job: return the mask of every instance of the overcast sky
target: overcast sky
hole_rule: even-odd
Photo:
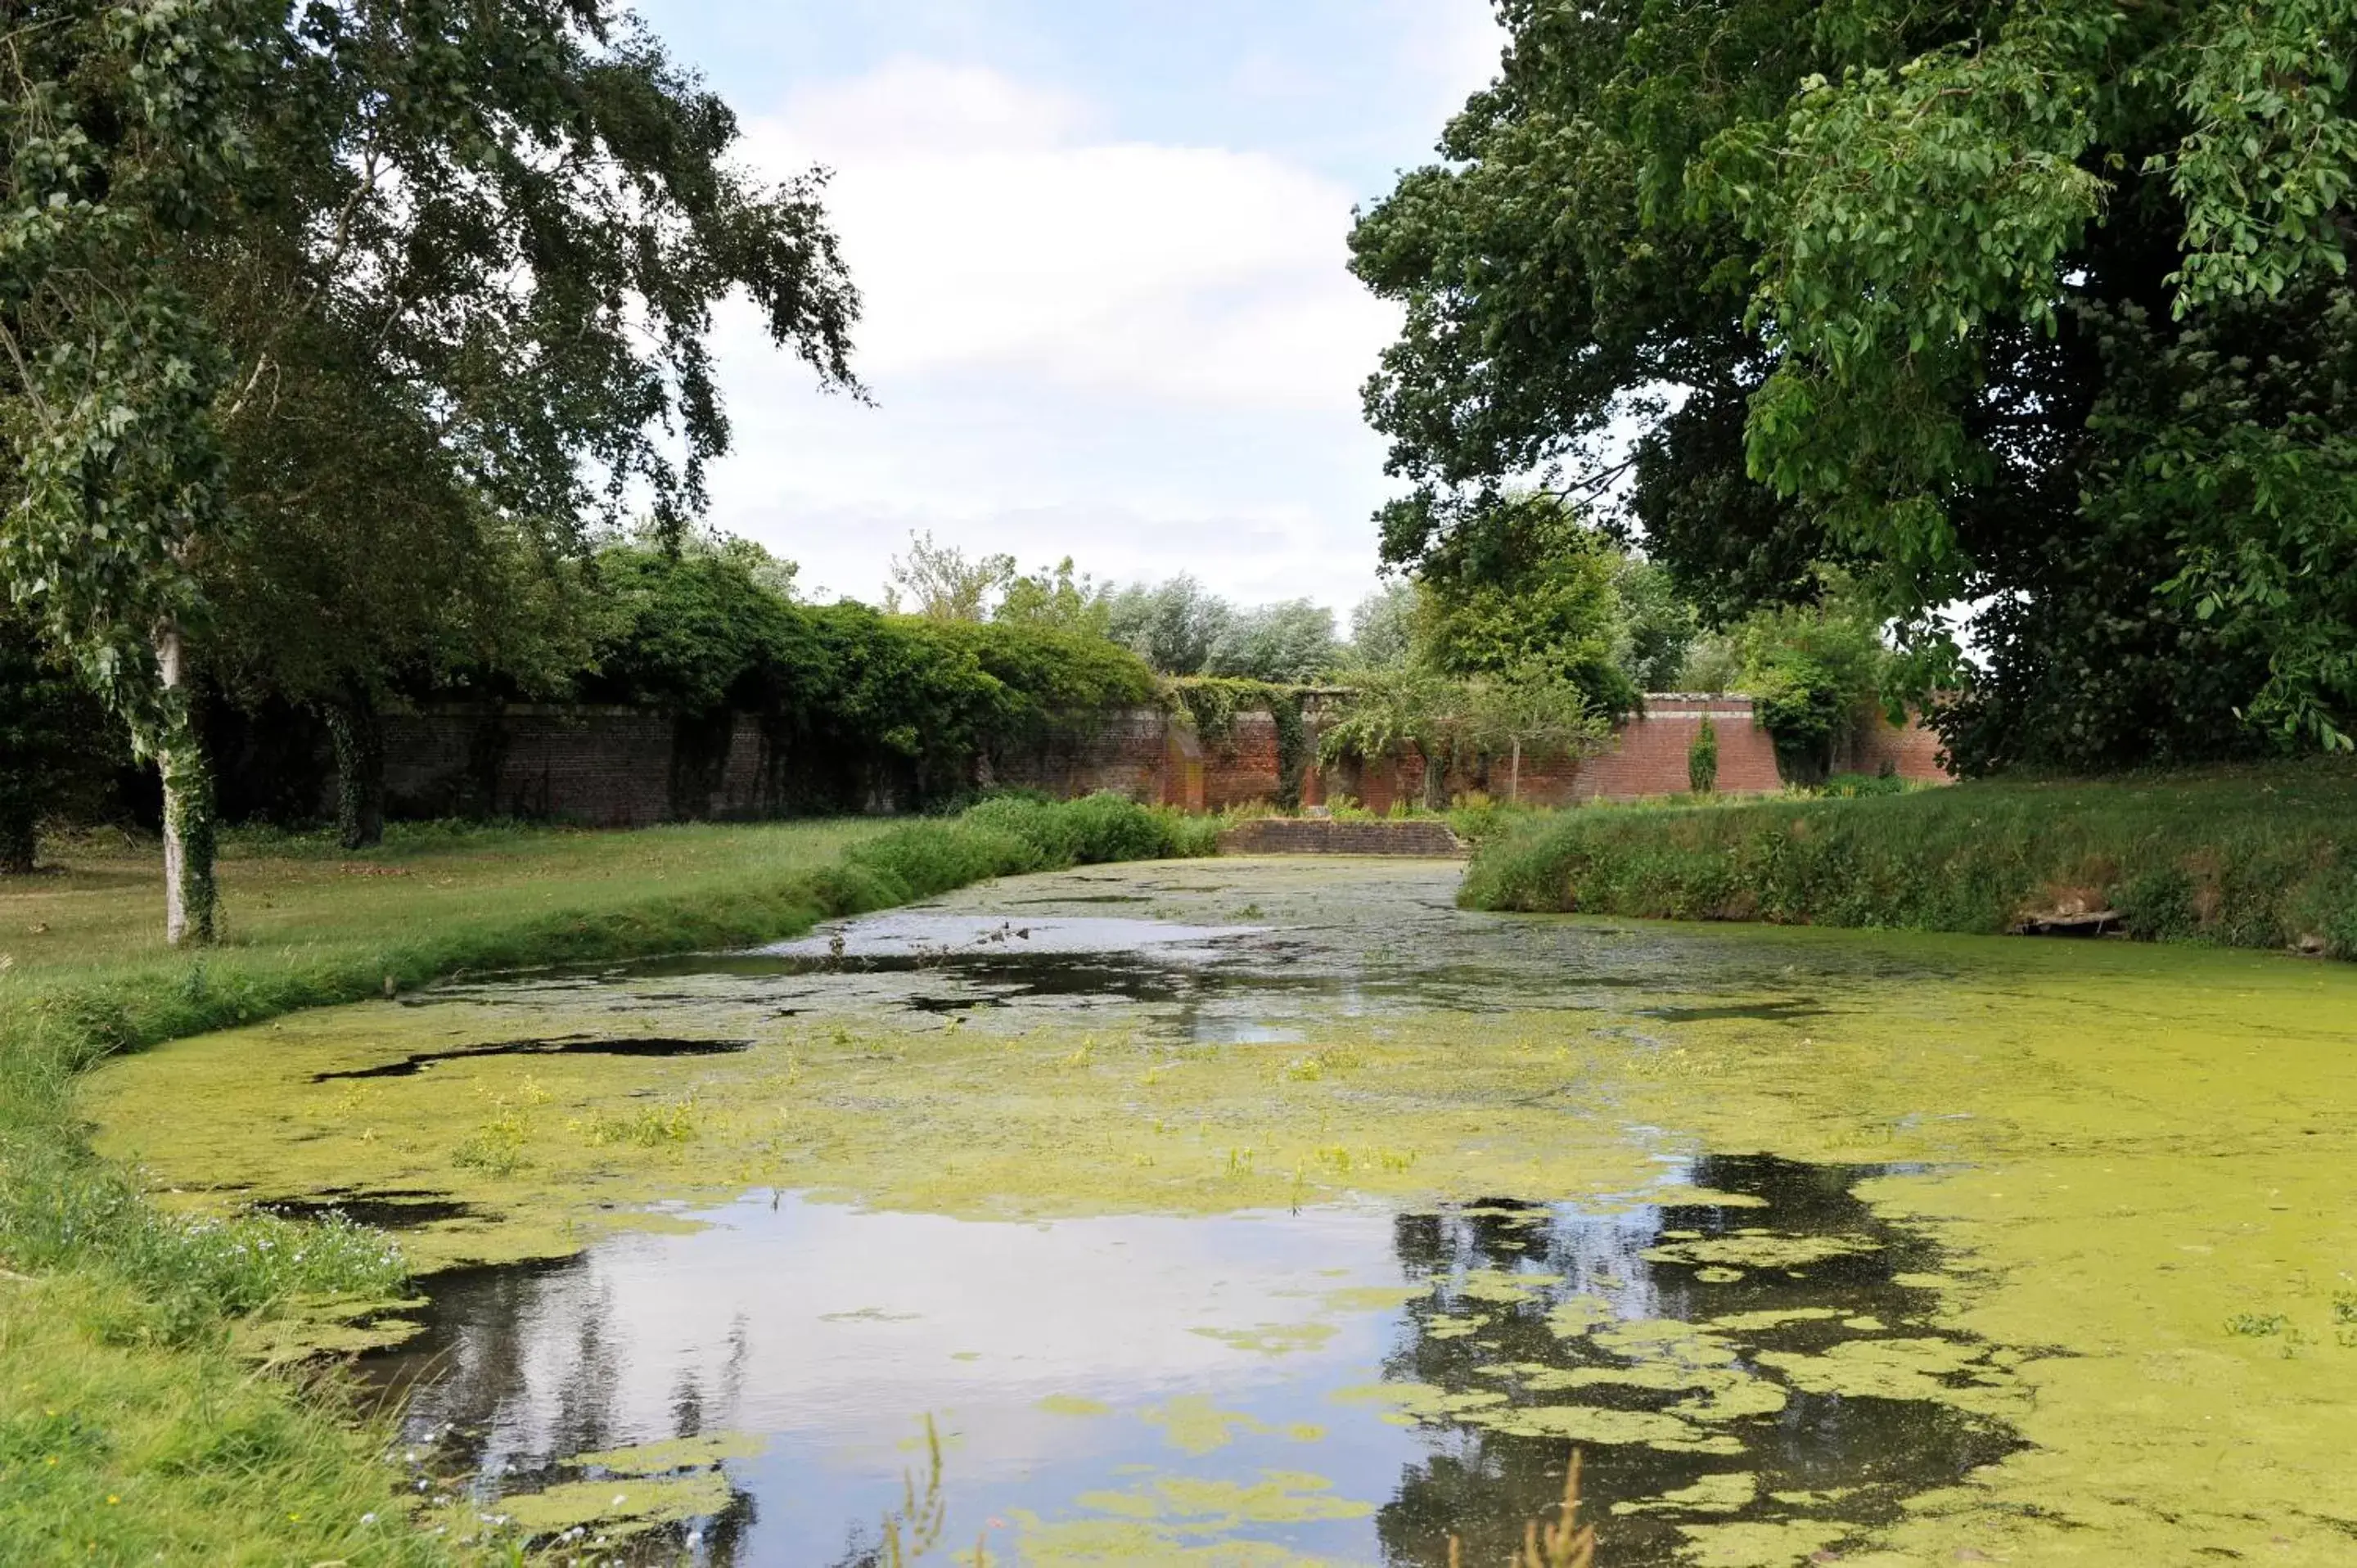
[[[1396,324],[1343,270],[1352,206],[1383,194],[1398,169],[1425,162],[1445,118],[1493,73],[1501,40],[1484,0],[649,0],[641,14],[680,57],[701,69],[745,118],[750,157],[782,175],[818,161],[837,171],[829,201],[866,305],[856,363],[878,406],[827,398],[741,314],[725,317],[720,358],[737,446],[716,474],[713,521],[801,563],[806,590],[874,599],[911,529],[978,552],[1012,552],[1028,570],[1071,554],[1084,572],[1124,581],[1189,572],[1242,602],[1308,596],[1344,611],[1374,584],[1373,508],[1388,494],[1381,443],[1361,422],[1357,392]]]

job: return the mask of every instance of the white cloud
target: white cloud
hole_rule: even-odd
[[[862,371],[888,405],[897,386],[931,372],[988,367],[1017,381],[1032,377],[1092,392],[1281,408],[1354,407],[1357,384],[1396,325],[1394,313],[1365,295],[1343,271],[1352,195],[1341,186],[1263,153],[1085,140],[1086,109],[1070,99],[980,69],[901,60],[858,80],[793,97],[780,116],[751,126],[748,145],[759,163],[780,172],[817,160],[837,170],[828,201],[869,309],[859,338]]]
[[[810,87],[792,95],[786,119],[793,134],[832,152],[862,155],[961,151],[974,153],[1059,145],[1083,126],[1089,115],[1081,100],[1047,89],[1019,85],[990,70],[919,59],[892,60],[860,77]]]
[[[1510,38],[1490,4],[1433,5],[1412,0],[1403,46],[1411,60],[1424,64],[1426,76],[1445,101],[1443,113],[1453,113],[1469,94],[1491,81],[1499,72],[1501,56]]]
[[[866,306],[855,360],[878,406],[813,397],[802,369],[771,349],[748,307],[723,316],[719,368],[738,441],[714,476],[715,521],[801,561],[805,585],[873,599],[893,553],[918,529],[975,552],[1013,551],[1028,568],[1069,555],[1099,577],[1129,581],[1189,572],[1243,603],[1305,595],[1344,611],[1375,582],[1374,507],[1389,493],[1381,442],[1361,421],[1358,391],[1398,324],[1345,270],[1355,190],[1299,159],[1253,147],[1125,141],[1105,134],[1098,106],[1069,91],[964,62],[905,59],[788,91],[772,115],[748,124],[746,155],[780,177],[819,162],[836,171],[826,199]],[[1400,153],[1412,163],[1442,118],[1495,70],[1499,36],[1485,5],[1397,0],[1371,44],[1396,58],[1405,93],[1372,116],[1426,125]],[[1239,67],[1278,92],[1283,60]]]

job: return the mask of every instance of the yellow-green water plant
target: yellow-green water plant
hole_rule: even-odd
[[[249,1379],[253,1359],[365,1342],[371,1333],[346,1303],[380,1305],[401,1295],[416,1259],[348,1221],[296,1222],[231,1210],[193,1216],[153,1204],[132,1172],[85,1144],[79,1080],[91,1065],[173,1038],[364,996],[389,997],[454,972],[740,945],[791,935],[826,916],[882,908],[990,875],[1049,867],[1135,845],[1209,848],[1187,823],[1144,808],[1100,801],[999,812],[985,826],[947,820],[888,828],[824,824],[597,835],[522,832],[404,836],[361,861],[229,859],[225,870],[285,906],[284,919],[191,962],[165,953],[144,934],[145,885],[135,876],[70,876],[3,903],[10,947],[56,922],[84,932],[75,956],[54,949],[0,972],[0,1390],[46,1388],[47,1368],[70,1365],[124,1416],[91,1419],[95,1436],[36,1456],[41,1487],[0,1499],[0,1534],[29,1561],[83,1561],[111,1541],[135,1543],[107,1560],[139,1561],[198,1541],[191,1562],[440,1562],[439,1548],[387,1522],[404,1519],[365,1434],[347,1436],[337,1410],[290,1381]],[[502,1185],[524,1178],[554,1122],[532,1104],[529,1078],[436,1152],[440,1172]],[[260,1448],[228,1487],[204,1465],[160,1465],[153,1445],[227,1444],[239,1410],[303,1437]],[[264,1029],[247,1066],[266,1073],[279,1040]],[[667,1143],[691,1124],[670,1111],[646,1123]],[[107,1528],[77,1545],[76,1522],[91,1508]],[[245,1501],[248,1490],[296,1499],[275,1513]],[[364,1506],[301,1502],[311,1496],[366,1499]],[[283,1319],[293,1312],[309,1326],[291,1340]],[[225,1405],[214,1391],[234,1381],[244,1392]],[[350,877],[352,864],[393,875]]]
[[[1643,1441],[1701,1444],[1792,1386],[1842,1398],[1920,1397],[2005,1420],[2029,1445],[1913,1506],[1885,1531],[1889,1562],[1953,1560],[1957,1551],[2136,1565],[2244,1543],[2262,1520],[2287,1562],[2328,1563],[2345,1539],[2344,1457],[2357,1439],[2357,1363],[2344,1340],[2357,1242],[2342,1199],[2357,1090],[2357,971],[2259,955],[1936,937],[1534,921],[1501,936],[1515,949],[1576,935],[1595,962],[1652,961],[1693,995],[1650,989],[1633,1015],[1624,990],[1579,1004],[1469,1014],[1413,1004],[1314,1017],[1286,1044],[1174,1045],[1165,1019],[985,1009],[957,1031],[859,1002],[781,1020],[755,995],[684,1000],[663,980],[662,1028],[757,1042],[744,1053],[684,1058],[471,1057],[351,1090],[317,1075],[514,1035],[517,996],[361,1006],[182,1045],[109,1068],[91,1099],[109,1150],[141,1153],[166,1184],[288,1197],[325,1187],[436,1186],[479,1218],[404,1238],[420,1265],[570,1252],[602,1233],[612,1206],[733,1197],[767,1185],[895,1209],[986,1218],[1227,1212],[1367,1199],[1407,1205],[1521,1193],[1614,1207],[1737,1201],[1662,1185],[1663,1154],[1762,1150],[1793,1161],[1886,1166],[1858,1191],[1880,1216],[1937,1239],[1945,1261],[1894,1282],[1936,1304],[1925,1328],[1843,1326],[1881,1348],[1805,1357],[1753,1378],[1725,1360],[1753,1334],[1820,1320],[1731,1309],[1703,1324],[1610,1323],[1569,1299],[1549,1328],[1566,1339],[1596,1334],[1613,1368],[1676,1401]],[[1448,874],[1421,868],[1223,862],[1183,872],[1103,871],[1067,885],[1076,898],[1146,897],[1176,918],[1255,903],[1279,926],[1364,924],[1351,940],[1425,942],[1438,926],[1486,930],[1490,918],[1431,909]],[[565,1122],[686,1095],[711,1111],[687,1151],[584,1146]],[[547,1093],[520,1168],[505,1179],[453,1166],[449,1151],[529,1079]],[[1701,1520],[1679,1527],[1718,1562],[1829,1547],[1843,1526]],[[1737,1229],[1721,1248],[1698,1234],[1661,1237],[1666,1268],[1840,1267]],[[1551,1437],[1602,1442],[1569,1384],[1522,1416],[1501,1395],[1466,1409]],[[1482,1277],[1439,1326],[1474,1347],[1523,1286]],[[625,1031],[631,1015],[552,987],[535,1029]],[[1104,1520],[1094,1541],[1145,1539]]]

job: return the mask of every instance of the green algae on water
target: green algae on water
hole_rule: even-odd
[[[760,1437],[737,1434],[716,1434],[582,1455],[565,1464],[567,1472],[589,1472],[588,1478],[560,1482],[539,1490],[511,1495],[500,1504],[504,1514],[531,1539],[545,1540],[572,1532],[595,1533],[619,1544],[675,1525],[718,1515],[731,1504],[735,1491],[721,1467],[726,1462],[757,1457],[768,1445]]]
[[[1940,1260],[1888,1275],[1903,1300],[1864,1313],[1761,1297],[1800,1274],[1810,1290],[1878,1261],[1857,1247],[1803,1257],[1769,1236],[1660,1235],[1651,1265],[1699,1284],[1696,1325],[1616,1331],[1585,1295],[1546,1305],[1542,1327],[1563,1346],[1647,1380],[1693,1380],[1641,1413],[1720,1436],[1791,1397],[1920,1401],[2011,1425],[2021,1440],[2001,1460],[1877,1523],[1869,1559],[1840,1520],[1743,1519],[1681,1526],[1697,1563],[1799,1562],[1837,1541],[1855,1562],[2044,1561],[2142,1567],[2225,1553],[2293,1564],[2340,1563],[2357,1527],[2357,1356],[2336,1302],[2357,1287],[2357,973],[2247,955],[1870,934],[1613,927],[1457,915],[1398,897],[1400,868],[1222,866],[1194,871],[1210,894],[1151,886],[1157,908],[1184,918],[1253,903],[1272,925],[1409,953],[1414,971],[1358,1011],[1320,1004],[1286,1016],[1293,1042],[1227,1044],[1188,1037],[1188,1001],[1153,993],[1082,1016],[1047,993],[974,1011],[954,1034],[902,1008],[881,975],[844,1007],[790,1018],[717,979],[630,983],[341,1009],[112,1063],[86,1086],[105,1150],[136,1158],[192,1208],[331,1195],[434,1194],[468,1210],[404,1238],[422,1266],[563,1255],[659,1201],[689,1204],[774,1187],[884,1208],[969,1217],[1218,1213],[1332,1203],[1424,1206],[1519,1195],[1605,1211],[1704,1199],[1662,1182],[1664,1159],[1740,1149],[1829,1168],[1875,1161],[1859,1198],[1937,1240]],[[412,1077],[322,1084],[315,1075],[514,1038],[522,1007],[533,1032],[752,1039],[737,1056],[455,1058]],[[1569,1405],[1561,1388],[1448,1408],[1464,1395],[1409,1380],[1378,1407],[1406,1423]],[[1440,1295],[1438,1346],[1486,1359],[1485,1338],[1540,1304]],[[636,1144],[591,1130],[693,1100],[693,1137]],[[1525,964],[1557,930],[1581,942],[1585,970]],[[1156,872],[1092,875],[1087,894],[1144,892]],[[492,1127],[514,1158],[460,1165],[457,1155]],[[1197,1552],[1159,1519],[1130,1545]],[[1811,1012],[1772,1007],[1806,988]]]

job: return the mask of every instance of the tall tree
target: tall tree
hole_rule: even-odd
[[[908,554],[893,556],[885,597],[887,613],[912,613],[936,620],[973,622],[986,621],[997,601],[1016,580],[1015,557],[1001,553],[971,558],[957,546],[938,543],[929,532],[911,534]]]
[[[1351,611],[1349,656],[1353,668],[1380,670],[1403,668],[1411,657],[1419,594],[1414,581],[1395,579],[1386,583],[1361,601]]]
[[[1174,675],[1203,674],[1215,642],[1236,614],[1233,607],[1190,575],[1182,575],[1153,586],[1138,583],[1114,594],[1109,605],[1108,634],[1163,673]]]
[[[18,467],[0,567],[162,763],[167,789],[167,928],[175,940],[209,936],[212,918],[210,788],[187,712],[215,582],[276,569],[270,529],[310,537],[335,564],[350,534],[382,525],[362,485],[306,482],[288,453],[329,456],[323,478],[425,456],[403,499],[430,491],[431,514],[463,531],[490,518],[562,547],[644,498],[668,530],[703,507],[706,467],[729,441],[707,348],[716,304],[740,290],[825,385],[856,390],[846,356],[857,304],[820,206],[820,174],[771,188],[729,161],[739,130],[730,111],[603,0],[546,0],[455,8],[435,0],[305,0],[295,6],[35,0],[10,12],[5,249],[0,291],[10,348],[0,427]],[[353,611],[368,593],[433,599],[446,582],[334,565],[320,579],[328,614]],[[279,423],[326,392],[355,451]],[[360,678],[407,634],[389,634],[357,663]]]
[[[1418,578],[1415,657],[1438,673],[1458,678],[1509,677],[1544,665],[1582,686],[1591,705],[1610,714],[1629,712],[1639,704],[1641,690],[1616,652],[1629,632],[1620,585],[1624,557],[1555,497],[1521,493],[1503,498],[1479,530],[1464,531],[1427,554]]]
[[[1980,701],[1957,709],[1991,763],[2063,739],[2083,761],[2227,746],[2244,714],[2307,745],[2345,746],[2357,704],[2357,618],[2342,589],[2357,562],[2343,382],[2348,249],[2357,231],[2357,0],[2151,6],[1744,0],[1712,6],[1501,0],[1512,41],[1500,75],[1446,131],[1443,164],[1408,174],[1353,236],[1358,274],[1408,313],[1367,399],[1410,492],[1383,515],[1389,558],[1420,564],[1482,536],[1531,473],[1562,495],[1605,499],[1716,620],[1812,596],[1819,566],[1850,567],[1913,641],[1937,643],[1943,605],[1992,599],[2002,632]],[[2089,700],[2118,702],[2143,721],[2098,736],[2056,721]]]
[[[56,0],[12,6],[0,20],[0,64],[8,89],[0,98],[0,435],[10,486],[0,537],[0,575],[13,601],[34,609],[45,636],[125,720],[139,748],[157,760],[165,780],[167,927],[173,939],[210,937],[212,912],[210,788],[189,712],[188,631],[200,612],[190,561],[227,523],[211,408],[232,377],[230,358],[160,258],[185,251],[212,222],[251,162],[245,110],[257,69],[252,13],[231,7]]]
[[[1342,660],[1331,610],[1308,600],[1298,599],[1256,607],[1232,614],[1212,639],[1202,666],[1204,673],[1285,683],[1309,683],[1329,678]]]
[[[1536,660],[1498,676],[1474,682],[1468,705],[1469,740],[1476,748],[1490,752],[1505,751],[1509,759],[1509,801],[1519,803],[1523,765],[1527,756],[1541,761],[1555,758],[1583,759],[1600,754],[1610,743],[1613,729],[1608,718],[1594,707],[1584,687],[1555,665]]]
[[[1111,590],[1099,586],[1087,574],[1078,574],[1072,557],[1066,556],[1055,566],[1010,580],[992,618],[997,621],[1100,637],[1109,634]]]
[[[1425,803],[1436,811],[1448,805],[1445,784],[1448,763],[1466,740],[1472,717],[1470,687],[1422,666],[1361,672],[1347,698],[1318,732],[1320,759],[1329,764],[1398,762],[1413,748],[1423,758]]]

